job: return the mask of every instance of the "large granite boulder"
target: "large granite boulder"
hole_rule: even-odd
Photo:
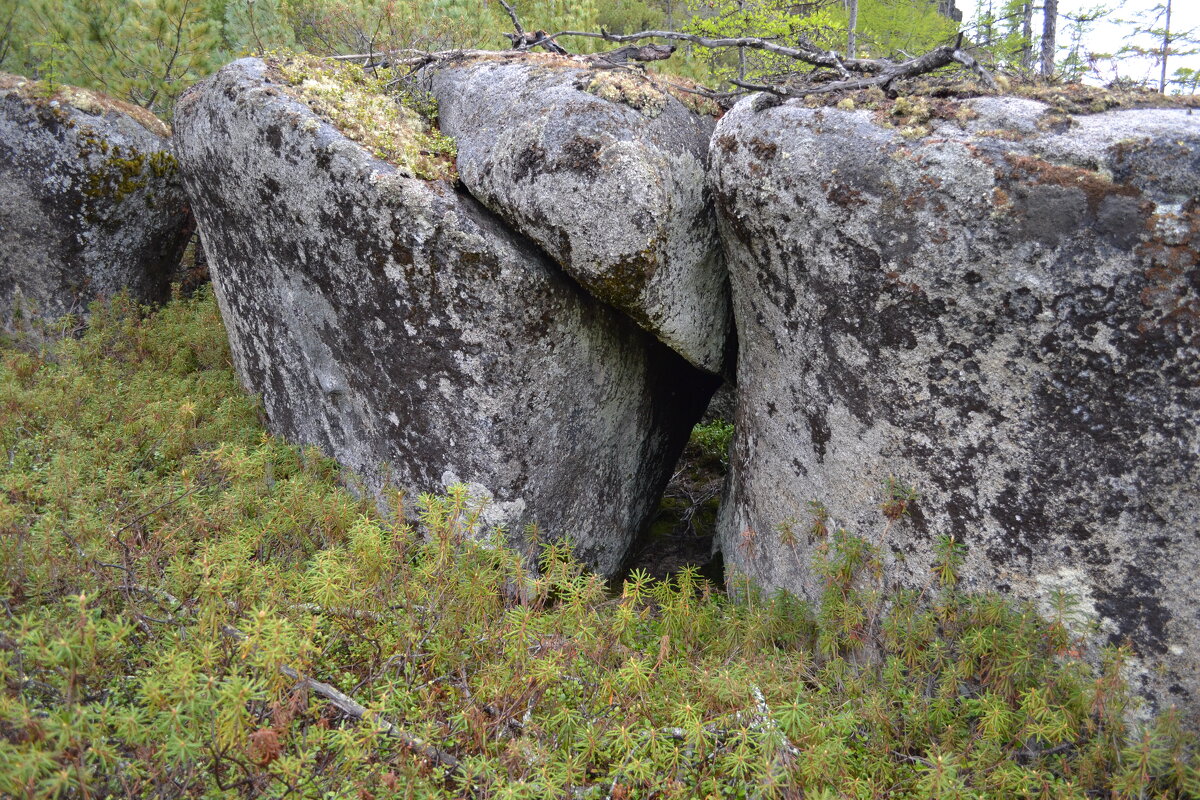
[[[617,312],[590,297],[524,238],[507,230],[491,213],[453,187],[451,167],[407,162],[406,142],[422,150],[430,134],[340,70],[243,58],[183,95],[176,109],[177,147],[240,377],[264,402],[271,430],[293,441],[315,444],[360,475],[374,492],[391,485],[416,493],[463,483],[492,501],[483,517],[490,526],[504,525],[517,546],[534,523],[546,538],[570,537],[584,561],[605,575],[617,571],[629,544],[654,508],[676,458],[716,383]],[[367,127],[353,124],[357,105],[375,103]]]
[[[901,584],[927,585],[936,537],[950,535],[967,547],[966,584],[1045,601],[1056,589],[1073,593],[1104,641],[1131,641],[1143,664],[1142,688],[1162,702],[1200,712],[1200,265],[1200,118],[1179,110],[1129,110],[1069,118],[1031,100],[940,101],[942,118],[903,127],[886,124],[909,114],[906,109],[844,110],[789,103],[757,112],[743,101],[719,123],[712,147],[714,186],[729,263],[739,340],[737,430],[720,532],[727,562],[764,584],[814,595],[818,587],[802,540],[798,559],[780,529],[807,530],[809,500],[823,502],[836,524],[884,540],[891,576]],[[907,519],[886,527],[880,504],[903,499],[910,488],[921,494]]]
[[[0,329],[14,327],[21,319],[34,316],[48,319],[85,311],[90,300],[125,290],[142,302],[165,300],[170,278],[190,234],[190,217],[173,155],[167,126],[146,110],[91,91],[36,82],[0,72],[0,274]]]
[[[532,239],[594,296],[624,312],[694,364],[713,373],[725,368],[730,328],[726,275],[705,180],[708,141],[715,124],[713,116],[694,111],[649,77],[608,69],[592,69],[564,59],[532,54],[520,59],[479,58],[439,68],[431,75],[442,130],[458,141],[458,171],[469,192],[517,230]]]

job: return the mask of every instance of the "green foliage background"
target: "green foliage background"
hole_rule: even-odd
[[[396,499],[412,512],[387,519],[343,489],[336,466],[315,452],[290,446],[264,433],[255,404],[238,389],[214,298],[207,290],[152,313],[122,299],[94,307],[87,331],[78,339],[41,329],[0,346],[0,797],[148,797],[821,798],[1123,798],[1200,796],[1195,741],[1169,713],[1146,727],[1127,729],[1123,650],[1105,652],[1098,673],[1077,660],[1072,603],[1060,596],[1050,620],[997,596],[966,594],[956,583],[962,546],[944,539],[937,568],[922,592],[894,592],[880,577],[880,539],[902,517],[911,489],[894,484],[876,532],[835,531],[818,503],[809,518],[774,532],[786,544],[812,550],[826,589],[816,604],[761,594],[742,577],[730,576],[731,599],[688,569],[661,583],[635,572],[616,589],[582,570],[563,544],[543,548],[538,576],[517,555],[479,531],[479,508],[460,486],[443,495]],[[365,719],[349,718],[316,693],[308,679],[336,686],[366,706]],[[727,425],[699,429],[694,447],[720,459],[728,438]],[[384,732],[384,718],[410,738]]]
[[[50,81],[98,89],[146,107],[167,118],[182,91],[233,58],[249,53],[296,50],[325,55],[400,49],[505,48],[511,23],[497,0],[0,0],[0,69]],[[798,5],[777,0],[693,0],[686,6],[672,0],[530,0],[515,3],[527,29],[630,32],[659,27],[669,20],[686,31],[717,37],[748,35],[773,38],[786,44],[803,35],[827,48],[845,47],[847,16],[841,1],[825,0]],[[935,0],[860,0],[859,31],[860,51],[872,56],[919,52],[950,39],[955,24],[937,14]],[[712,84],[738,73],[738,54],[686,46],[654,68]],[[743,73],[751,79],[795,71],[796,62],[749,51]],[[598,39],[568,38],[562,41],[572,52],[592,52],[606,45]]]

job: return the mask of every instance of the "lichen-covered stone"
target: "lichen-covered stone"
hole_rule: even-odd
[[[0,286],[0,328],[10,328],[29,317],[52,318],[85,311],[90,300],[126,290],[140,302],[165,300],[172,269],[178,264],[190,230],[190,216],[170,146],[169,129],[150,112],[95,92],[59,85],[55,87],[0,72]]]
[[[457,140],[459,176],[475,197],[544,249],[591,294],[621,310],[697,366],[716,373],[724,368],[730,329],[726,277],[705,182],[706,148],[715,120],[694,111],[649,78],[624,71],[592,70],[566,60],[531,56],[526,59],[476,59],[438,69],[430,78],[439,106],[441,128]]]
[[[416,494],[463,482],[493,501],[483,517],[492,525],[503,524],[519,546],[528,524],[538,524],[545,538],[570,537],[586,563],[611,575],[648,516],[715,382],[615,311],[587,296],[548,259],[449,181],[423,181],[376,157],[317,116],[259,60],[243,58],[183,95],[176,109],[177,146],[240,378],[263,399],[271,430],[294,441],[314,444],[362,476],[370,490],[381,493],[389,483],[407,492],[410,509]]]
[[[719,532],[728,563],[767,585],[814,595],[819,580],[808,568],[809,500],[823,502],[837,524],[881,540],[892,577],[902,585],[926,586],[937,536],[953,536],[967,547],[966,583],[1044,602],[1059,588],[1077,596],[1082,617],[1099,626],[1095,642],[1131,642],[1140,660],[1140,688],[1162,705],[1178,704],[1195,717],[1200,710],[1200,495],[1200,118],[1179,110],[1130,110],[1071,118],[1030,100],[983,97],[916,138],[868,111],[806,108],[792,102],[757,113],[744,101],[720,122],[712,146],[714,188],[729,264],[739,339],[739,400],[729,488]],[[912,487],[921,495],[907,517],[889,527],[881,514],[889,480],[897,496]],[[799,534],[798,553],[780,534],[787,528]]]

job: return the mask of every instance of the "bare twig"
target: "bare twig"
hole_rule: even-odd
[[[500,3],[512,20],[516,34],[524,35],[525,31],[521,24],[514,7],[506,0],[499,0]]]
[[[405,731],[383,717],[373,714],[364,706],[332,685],[304,676],[297,670],[287,665],[280,665],[279,672],[289,678],[298,682],[325,699],[348,716],[356,720],[372,720],[379,732],[396,739],[406,748],[433,764],[443,766],[454,772],[461,771],[461,762],[453,755]],[[221,626],[222,633],[229,638],[241,642],[249,642],[248,635],[232,626],[226,624]]]
[[[601,29],[601,32],[564,31],[551,37],[574,36],[597,38],[616,43],[632,42],[650,38],[658,38],[690,42],[707,48],[727,48],[731,47],[762,50],[818,66],[833,68],[848,77],[850,72],[871,73],[881,71],[889,62],[876,59],[844,59],[834,51],[821,49],[802,39],[797,47],[790,47],[756,37],[712,38],[672,31],[644,31],[625,35],[613,34]]]
[[[409,75],[392,80],[389,86],[408,80],[418,71],[476,57],[495,58],[519,57],[532,48],[540,47],[575,60],[589,67],[621,66],[633,61],[651,61],[669,58],[676,48],[671,45],[652,44],[639,46],[628,45],[609,52],[585,56],[571,56],[554,41],[563,35],[596,38],[615,43],[630,43],[654,38],[688,42],[707,48],[755,49],[780,55],[812,66],[833,69],[841,76],[839,80],[788,86],[785,78],[755,83],[736,78],[729,82],[742,91],[725,93],[675,86],[680,89],[708,97],[724,105],[745,92],[762,92],[766,101],[773,105],[787,98],[876,87],[887,89],[894,81],[917,76],[957,63],[972,71],[987,88],[996,90],[996,84],[989,71],[962,47],[962,33],[953,45],[944,45],[922,55],[901,61],[876,58],[844,58],[837,52],[820,48],[803,38],[793,47],[756,37],[713,38],[673,31],[646,31],[622,35],[606,32],[562,31],[549,36],[542,30],[526,32],[510,2],[500,0],[513,22],[516,33],[506,34],[514,48],[508,51],[462,50],[430,52],[408,49],[384,53],[331,56],[330,60],[369,59],[374,67],[408,67]]]
[[[668,59],[677,48],[672,45],[649,44],[642,46],[629,45],[610,51],[595,54],[586,57],[586,61],[614,64],[625,64],[630,61],[647,62]]]
[[[870,77],[830,82],[799,89],[785,89],[773,93],[791,97],[799,97],[814,94],[864,89],[876,86],[885,89],[894,81],[927,73],[953,63],[958,63],[971,69],[989,89],[995,89],[996,85],[990,73],[979,64],[972,56],[954,46],[944,45],[916,58],[891,65],[881,73]]]

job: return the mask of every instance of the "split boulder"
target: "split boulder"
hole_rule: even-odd
[[[726,275],[705,181],[707,146],[716,119],[689,107],[654,78],[624,70],[594,68],[556,57],[530,54],[522,57],[481,57],[438,68],[431,77],[443,131],[457,139],[459,176],[473,196],[535,242],[596,298],[621,310],[693,364],[716,374],[724,370],[731,336]]]
[[[483,518],[521,546],[526,526],[536,524],[548,538],[570,537],[584,563],[607,575],[617,571],[633,538],[653,511],[676,459],[716,383],[617,312],[585,294],[552,262],[478,203],[455,190],[451,164],[408,162],[404,146],[428,141],[419,121],[398,112],[370,112],[370,126],[353,125],[354,105],[380,101],[337,69],[241,59],[183,95],[176,110],[178,150],[240,378],[263,399],[271,430],[293,441],[314,444],[362,476],[371,490],[437,491],[460,482],[491,502]]]

